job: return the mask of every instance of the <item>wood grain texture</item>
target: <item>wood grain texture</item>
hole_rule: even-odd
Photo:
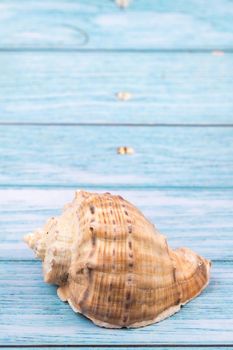
[[[57,345],[99,345],[103,344],[116,345],[158,345],[167,344],[163,349],[171,349],[168,345],[213,345],[233,345],[233,286],[233,241],[232,237],[233,217],[233,154],[233,128],[183,128],[75,127],[32,127],[0,126],[0,345],[52,344]],[[204,0],[133,1],[127,10],[120,10],[113,1],[103,0],[41,0],[2,0],[0,6],[0,122],[65,123],[139,123],[232,124],[233,56],[233,2],[229,0]],[[77,315],[56,297],[56,287],[43,284],[40,262],[35,261],[31,252],[21,240],[24,234],[42,225],[49,216],[59,214],[63,204],[72,199],[74,190],[78,187],[92,190],[116,192],[126,197],[138,206],[167,237],[172,247],[187,246],[214,261],[210,286],[202,295],[183,308],[180,313],[163,322],[143,329],[115,331],[98,328],[82,316]],[[116,155],[116,147],[126,145],[134,147],[136,154],[130,158]],[[132,92],[132,99],[125,102],[116,100],[115,94],[121,91]]]
[[[233,291],[231,281],[233,277],[233,263],[217,263],[213,265],[211,282],[208,288],[198,297],[183,307],[180,312],[163,322],[143,328],[119,331],[99,328],[82,316],[75,314],[67,304],[61,302],[56,294],[56,287],[45,284],[42,279],[40,262],[28,262],[0,262],[1,293],[0,304],[1,309],[0,320],[1,325],[0,332],[0,344],[7,344],[50,344],[104,344],[151,344],[164,343],[173,344],[175,340],[179,344],[215,344],[221,342],[225,344],[233,342],[233,322],[232,318],[233,310],[232,295]]]
[[[150,128],[110,127],[15,127],[6,127],[0,126],[0,156],[1,168],[0,183],[1,187],[7,186],[18,187],[16,186],[79,187],[93,186],[105,189],[108,186],[125,188],[182,187],[210,187],[233,188],[233,156],[232,152],[233,144],[233,128]],[[131,156],[122,156],[117,154],[117,147],[126,145],[135,148],[135,154]]]
[[[153,190],[146,190],[146,184],[145,189],[138,191],[131,191],[123,190],[110,192],[119,194],[123,196],[141,209],[144,214],[151,220],[162,233],[166,235],[170,246],[174,248],[185,246],[194,250],[198,253],[212,260],[233,260],[233,239],[232,235],[233,217],[233,191],[213,190],[171,190],[167,189]],[[72,200],[74,196],[74,189],[70,190],[53,190],[43,189],[27,190],[23,189],[17,190],[8,190],[0,190],[0,259],[4,260],[11,259],[15,260],[26,259],[34,259],[34,255],[22,240],[23,236],[41,226],[52,216],[60,215],[63,205]]]
[[[14,53],[0,53],[0,90],[1,94],[0,109],[0,122],[72,122],[161,123],[233,123],[233,102],[231,93],[233,89],[233,55],[214,56],[210,53],[175,53],[171,54],[161,53],[79,53]],[[119,101],[115,94],[122,91],[130,92],[133,97],[128,101]]]
[[[205,49],[232,48],[233,36],[232,22],[233,18],[233,3],[229,0],[211,0],[211,7],[208,1],[196,0],[187,1],[181,0],[175,2],[171,0],[165,2],[161,0],[157,1],[146,0],[142,1],[133,1],[127,10],[123,11],[111,0],[92,0],[88,1],[82,0],[77,1],[71,0],[48,1],[24,0],[19,3],[17,0],[2,0],[0,10],[0,38],[1,48],[43,48],[47,49],[60,48],[90,48],[107,49],[141,48],[158,49],[201,48]]]

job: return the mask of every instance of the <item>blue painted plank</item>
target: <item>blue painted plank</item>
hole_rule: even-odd
[[[177,188],[210,187],[233,188],[233,152],[233,128],[155,128],[105,127],[6,127],[0,126],[0,160],[1,168],[0,183],[1,187],[31,186],[60,187],[83,187],[90,186],[104,188],[108,186],[130,188],[151,188],[166,187]],[[131,156],[122,156],[117,153],[117,146],[132,146],[136,153]]]
[[[77,53],[26,53],[0,53],[0,92],[1,96],[0,107],[0,122],[72,122],[161,123],[233,123],[233,101],[232,97],[233,85],[233,54],[227,54],[221,57],[206,53],[175,53],[171,54],[161,53]],[[132,93],[132,98],[127,101],[119,101],[116,97],[116,93],[124,91]]]
[[[233,220],[233,190],[189,190],[172,189],[147,190],[145,184],[145,188],[138,191],[122,189],[117,191],[108,188],[108,191],[122,195],[140,208],[145,215],[152,221],[163,234],[167,236],[168,242],[174,249],[183,246],[189,247],[198,253],[212,260],[233,260],[233,238],[232,234]],[[74,198],[74,189],[64,190],[55,189],[51,190],[45,189],[22,189],[14,190],[10,189],[0,190],[0,260],[6,260],[11,259],[15,260],[26,259],[34,259],[34,255],[22,240],[24,235],[38,228],[43,226],[49,217],[60,215],[63,206]],[[96,190],[91,187],[91,191]]]
[[[42,279],[40,262],[0,262],[0,271],[1,288],[0,293],[0,306],[1,310],[0,319],[0,344],[7,344],[78,344],[125,344],[139,344],[143,345],[150,344],[216,344],[220,343],[228,344],[233,342],[233,300],[232,296],[233,292],[232,280],[233,276],[233,262],[224,262],[214,263],[210,285],[201,295],[183,307],[181,311],[172,317],[157,324],[143,328],[127,330],[115,330],[99,328],[82,316],[75,314],[69,306],[59,300],[56,294],[56,287],[45,284]]]
[[[127,10],[123,11],[115,5],[115,1],[101,0],[63,0],[51,1],[21,0],[19,4],[18,0],[2,0],[0,10],[0,48],[93,48],[104,49],[145,48],[154,49],[201,48],[205,49],[226,48],[232,48],[233,36],[233,3],[229,0],[211,0],[211,7],[207,0],[152,1],[148,0],[138,1],[133,1]]]

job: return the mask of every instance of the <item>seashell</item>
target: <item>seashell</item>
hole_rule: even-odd
[[[130,2],[130,0],[115,0],[115,1],[118,7],[119,6],[121,8],[125,8],[129,6]]]
[[[117,148],[117,153],[121,155],[125,155],[126,154],[130,155],[134,154],[134,149],[131,147],[125,146],[121,146]]]
[[[176,250],[169,248],[165,237],[144,216],[139,210],[130,203],[119,196],[108,193],[101,194],[78,191],[73,201],[65,207],[60,217],[50,219],[42,230],[38,230],[31,234],[25,236],[25,240],[43,262],[43,272],[45,282],[59,285],[58,295],[62,301],[67,301],[75,312],[81,313],[100,326],[113,328],[145,326],[162,320],[178,311],[180,307],[198,295],[208,285],[210,272],[210,262],[187,248],[180,248]]]
[[[132,98],[132,94],[128,92],[118,92],[116,95],[117,99],[123,101],[127,101],[131,99]]]

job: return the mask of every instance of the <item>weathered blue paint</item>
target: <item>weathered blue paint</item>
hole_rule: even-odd
[[[91,185],[105,189],[106,186],[131,188],[176,187],[219,187],[224,188],[233,186],[233,128],[148,128],[108,127],[10,127],[0,126],[0,160],[2,169],[0,177],[0,186],[31,185],[35,186],[82,187]],[[135,154],[131,156],[122,156],[117,154],[117,147],[124,145],[132,146],[135,150]]]
[[[71,345],[123,345],[125,349],[130,345],[164,345],[163,350],[171,349],[170,345],[216,345],[233,344],[233,292],[232,288],[233,246],[232,230],[233,224],[233,128],[180,128],[80,127],[8,126],[1,125],[0,131],[0,345]],[[62,0],[50,1],[22,0],[2,0],[0,4],[0,122],[65,123],[93,122],[134,123],[212,123],[233,124],[233,104],[232,100],[233,82],[233,26],[233,3],[229,0],[214,0],[210,3],[204,0],[155,0],[134,0],[127,10],[119,10],[114,1],[90,0]],[[67,304],[60,302],[56,295],[56,288],[43,283],[40,262],[36,261],[21,239],[24,234],[42,225],[49,215],[58,215],[64,203],[72,199],[73,191],[78,187],[101,191],[108,190],[119,193],[135,203],[167,236],[172,247],[187,246],[213,260],[213,271],[210,286],[202,295],[185,306],[181,312],[159,324],[135,330],[108,330],[99,328],[83,317],[74,313]],[[122,145],[134,146],[135,156],[125,157],[116,155],[116,148]],[[121,91],[132,92],[132,99],[125,102],[116,100],[115,94]]]
[[[115,1],[105,0],[60,0],[54,1],[20,0],[2,0],[0,10],[0,48],[43,48],[47,49],[60,48],[128,49],[130,48],[151,49],[197,49],[232,48],[233,38],[233,3],[229,0],[211,0],[211,4],[206,0],[182,0],[176,1],[170,0],[166,1],[160,0],[153,1],[149,0],[140,1],[134,0],[125,12],[116,6]]]
[[[233,83],[233,54],[228,53],[223,56],[214,56],[210,53],[125,53],[38,53],[23,52],[19,53],[1,53],[0,58],[1,73],[0,86],[1,99],[0,110],[0,122],[69,122],[160,123],[233,123],[233,101],[232,97]],[[126,91],[132,93],[132,99],[124,102],[116,99],[116,92]]]

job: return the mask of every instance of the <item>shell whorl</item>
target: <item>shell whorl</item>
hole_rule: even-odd
[[[157,322],[171,315],[179,310],[181,306],[199,294],[207,286],[209,279],[210,262],[187,248],[181,248],[173,251],[168,247],[166,239],[143,215],[138,209],[121,197],[112,195],[108,193],[100,194],[78,191],[72,203],[66,206],[60,217],[50,219],[44,228],[26,236],[25,240],[43,262],[44,281],[59,285],[58,294],[63,301],[67,301],[75,311],[83,314],[100,326],[117,328],[126,327],[138,327]]]

